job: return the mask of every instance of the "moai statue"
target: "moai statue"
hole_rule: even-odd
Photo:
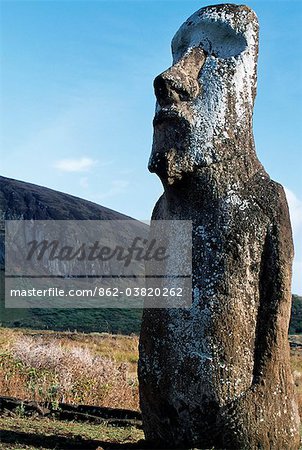
[[[139,374],[141,407],[146,439],[163,448],[182,448],[186,446],[205,448],[263,450],[296,450],[299,446],[299,419],[289,361],[288,329],[291,305],[291,268],[293,256],[292,236],[287,203],[282,186],[271,180],[256,156],[252,128],[253,105],[256,93],[258,38],[258,22],[255,13],[245,5],[221,4],[200,9],[181,26],[172,41],[173,65],[154,80],[157,103],[154,121],[154,137],[149,169],[160,177],[165,191],[153,210],[153,220],[192,220],[193,227],[192,270],[192,306],[188,308],[145,309],[143,316],[140,344]]]

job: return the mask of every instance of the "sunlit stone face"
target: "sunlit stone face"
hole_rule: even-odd
[[[258,22],[253,12],[244,6],[224,5],[199,10],[182,25],[172,40],[173,65],[154,80],[154,87],[157,100],[155,116],[153,121],[154,131],[152,151],[149,163],[149,171],[158,173],[164,184],[171,184],[182,179],[185,173],[196,173],[198,168],[208,166],[226,159],[238,157],[244,130],[251,130],[252,113],[256,89],[256,70],[258,46]]]

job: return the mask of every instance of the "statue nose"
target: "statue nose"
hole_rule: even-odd
[[[197,97],[200,94],[201,88],[198,78],[200,72],[206,60],[206,55],[203,49],[198,47],[194,48],[170,68],[155,78],[154,85],[155,94],[158,102],[161,107],[167,106],[181,102],[190,101]]]

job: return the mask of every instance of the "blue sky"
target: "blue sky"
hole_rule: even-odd
[[[146,170],[152,141],[152,120],[155,102],[152,84],[153,78],[171,64],[170,42],[172,37],[184,20],[199,8],[208,4],[202,1],[178,0],[14,1],[0,1],[1,41],[1,118],[1,171],[2,175],[42,185],[88,199],[140,219],[149,219],[154,203],[162,191],[158,178]],[[257,13],[260,23],[260,47],[258,77],[258,90],[254,118],[254,131],[258,155],[271,177],[285,186],[289,200],[296,246],[293,291],[302,294],[302,192],[301,184],[302,100],[301,34],[302,4],[299,0],[259,0],[247,2]],[[209,0],[210,4],[221,3]]]

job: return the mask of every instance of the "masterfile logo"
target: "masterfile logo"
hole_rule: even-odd
[[[5,242],[6,256],[5,274],[6,280],[6,307],[63,307],[67,308],[82,307],[141,307],[145,304],[149,307],[186,307],[191,298],[192,225],[190,221],[153,221],[150,225],[134,220],[68,221],[33,221],[16,220],[6,222]]]

